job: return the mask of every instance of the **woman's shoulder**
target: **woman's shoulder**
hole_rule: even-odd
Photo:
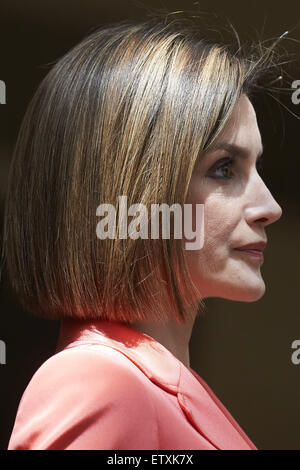
[[[71,380],[75,380],[81,383],[83,387],[93,382],[96,384],[102,383],[104,378],[108,381],[119,381],[121,377],[129,377],[136,382],[147,383],[145,376],[135,364],[119,351],[111,347],[101,344],[93,345],[85,344],[64,349],[55,353],[44,362],[37,370],[34,374],[30,382],[30,386],[36,385],[41,386],[42,382],[58,382],[62,384]],[[98,380],[102,377],[102,381]]]
[[[23,395],[22,401],[29,395],[36,395],[40,397],[49,396],[49,390],[62,395],[64,391],[67,393],[66,402],[73,396],[88,393],[86,400],[92,401],[106,398],[124,400],[129,399],[138,395],[148,387],[149,381],[136,365],[123,354],[113,348],[102,345],[81,345],[77,347],[66,348],[54,354],[39,367],[32,377]]]
[[[135,436],[134,443],[139,445],[138,430],[141,425],[151,439],[149,445],[155,445],[155,409],[148,388],[149,381],[139,369],[121,353],[111,348],[99,345],[96,347],[86,346],[68,348],[56,353],[43,363],[31,379],[21,399],[8,449],[24,448],[29,449],[59,449],[72,448],[99,449],[126,448],[132,436]]]

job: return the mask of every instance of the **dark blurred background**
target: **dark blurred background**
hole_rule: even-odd
[[[280,96],[281,105],[268,95],[256,102],[258,119],[264,145],[264,180],[283,210],[283,214],[280,220],[266,229],[269,242],[262,271],[266,286],[266,292],[262,299],[254,303],[235,302],[215,298],[206,300],[207,312],[196,321],[191,342],[191,365],[207,382],[259,449],[300,449],[300,366],[291,362],[291,344],[296,339],[300,340],[299,275],[300,258],[298,244],[300,231],[299,210],[300,164],[300,105],[292,104],[290,92]],[[49,69],[49,64],[57,60],[93,28],[109,22],[135,18],[144,19],[151,8],[166,9],[170,11],[196,9],[213,12],[219,17],[227,16],[244,38],[257,38],[257,32],[262,33],[264,39],[274,38],[295,27],[300,21],[300,0],[277,2],[265,0],[247,2],[210,0],[195,2],[191,1],[153,0],[136,1],[58,0],[45,1],[31,0],[1,0],[0,13],[0,42],[1,46],[0,79],[6,83],[6,104],[0,106],[0,209],[2,234],[3,210],[9,165],[18,130],[27,105],[35,90]],[[59,323],[35,318],[22,310],[11,292],[4,271],[0,293],[0,339],[6,343],[6,364],[0,364],[0,448],[6,450],[21,395],[36,369],[55,351]],[[282,42],[288,53],[297,54],[298,58],[288,69],[292,78],[300,80],[300,25]]]

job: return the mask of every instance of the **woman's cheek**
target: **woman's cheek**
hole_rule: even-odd
[[[232,234],[238,221],[234,209],[231,205],[227,205],[224,201],[218,200],[213,203],[212,201],[204,206],[204,239],[206,239],[208,245],[215,244],[222,244],[231,239],[232,238]]]

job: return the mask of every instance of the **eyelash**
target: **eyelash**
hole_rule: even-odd
[[[217,167],[215,164],[210,171],[214,172],[220,169],[222,169],[228,167],[232,167],[236,162],[235,158],[233,157],[227,158],[229,157],[221,159],[217,162]],[[260,157],[259,157],[257,161],[256,166],[258,172],[261,173],[263,168],[263,160],[262,156]],[[232,176],[226,177],[213,175],[215,176],[211,176],[212,178],[219,179],[228,180],[233,178]],[[220,162],[224,162],[225,163],[220,164]]]

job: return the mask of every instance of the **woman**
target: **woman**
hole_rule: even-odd
[[[8,449],[257,449],[253,443],[203,380],[190,366],[188,346],[197,312],[204,308],[203,298],[214,297],[250,302],[260,299],[266,290],[260,271],[266,238],[265,227],[280,218],[281,210],[259,175],[262,149],[261,138],[250,96],[274,67],[273,47],[263,50],[260,45],[248,54],[212,39],[196,19],[170,15],[141,22],[120,22],[94,31],[57,62],[38,88],[28,108],[19,133],[11,169],[6,208],[4,238],[7,269],[14,289],[24,308],[36,315],[62,320],[57,350],[34,374],[21,399]],[[186,250],[186,232],[182,238],[107,237],[100,240],[96,233],[98,204],[111,204],[122,215],[124,208],[118,203],[120,194],[128,196],[127,204],[175,204],[204,204],[204,245],[198,250]],[[149,220],[142,219],[140,228]]]

